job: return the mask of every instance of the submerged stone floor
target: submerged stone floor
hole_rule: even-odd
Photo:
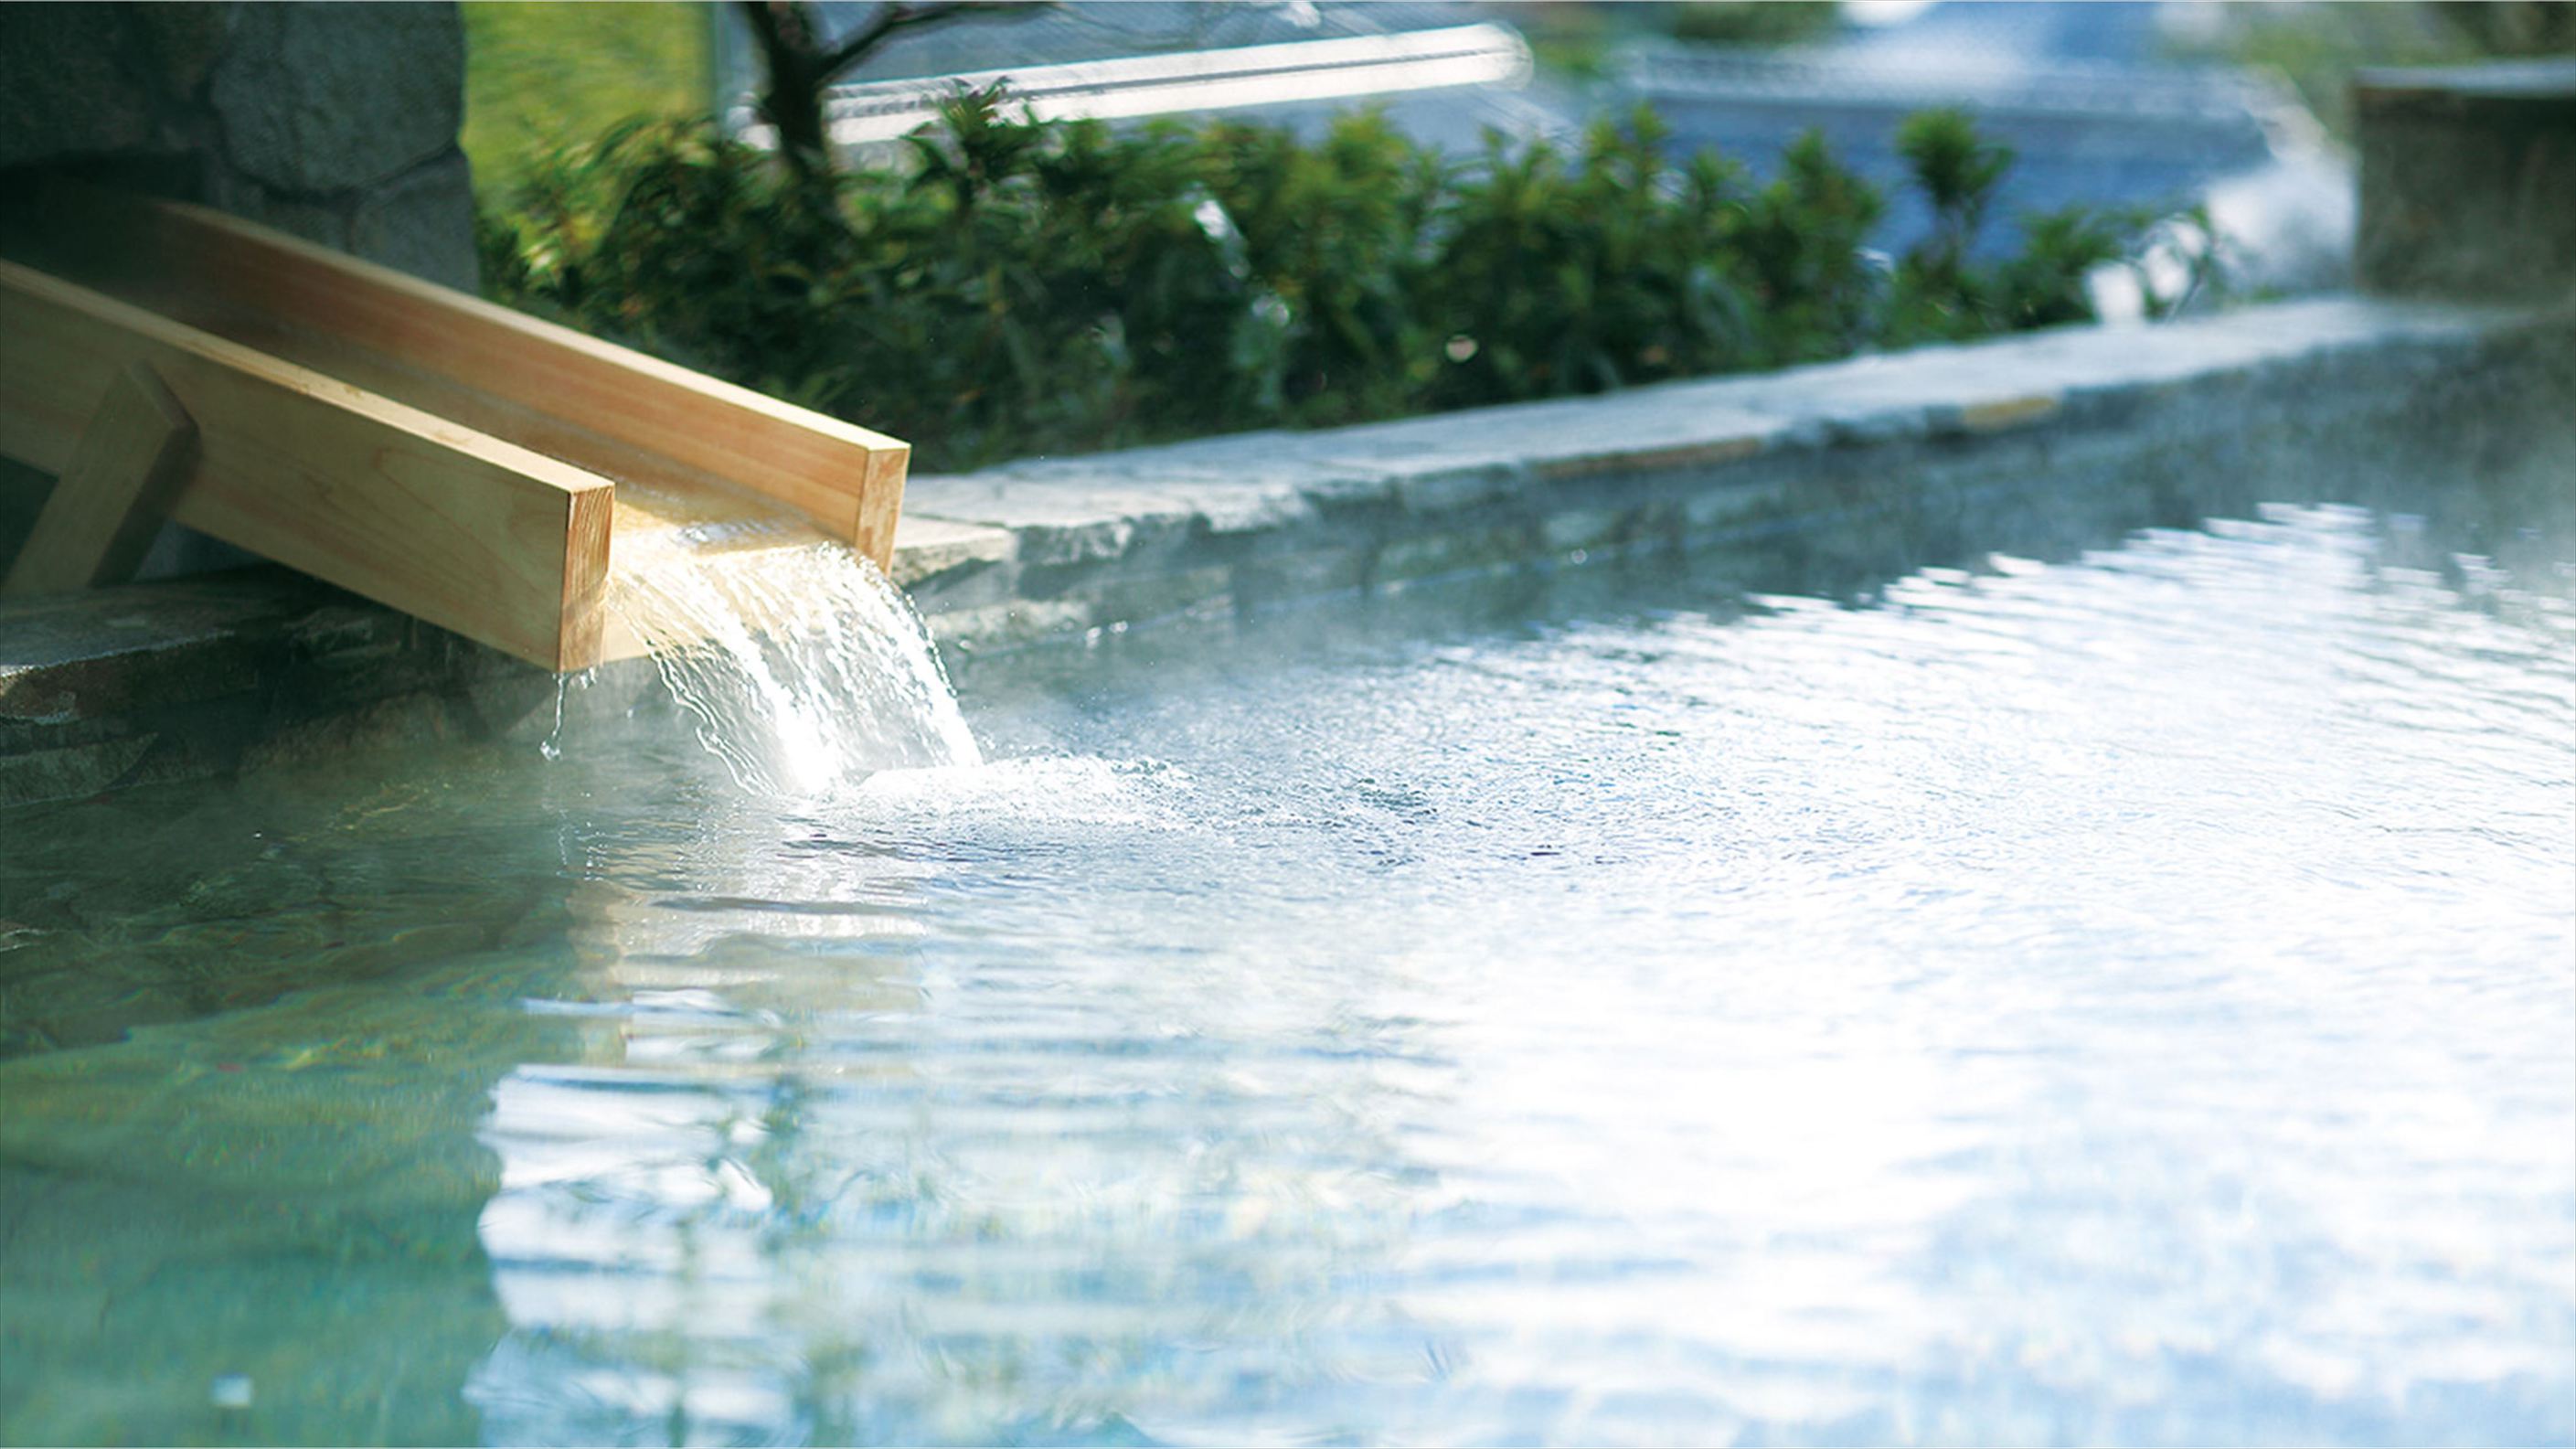
[[[2068,329],[1752,375],[1307,433],[1264,432],[911,480],[893,569],[948,647],[971,654],[1186,613],[1252,613],[1322,595],[1547,563],[1584,563],[1639,550],[1721,546],[1844,558],[1861,570],[1890,550],[2043,549],[2120,528],[2177,523],[2303,494],[2367,503],[2376,489],[2463,468],[2550,507],[2576,468],[2576,307],[2476,307],[2330,297],[2151,327]],[[249,768],[373,742],[524,731],[557,697],[552,676],[282,568],[267,567],[0,604],[0,807]]]

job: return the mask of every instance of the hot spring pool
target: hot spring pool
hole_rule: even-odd
[[[1904,576],[1867,607],[1737,592],[1698,565],[1564,576],[1513,594],[1114,641],[1091,656],[978,663],[963,693],[990,764],[886,773],[798,799],[746,791],[668,713],[569,731],[559,751],[492,744],[120,797],[0,820],[0,1436],[23,1440],[745,1442],[2534,1441],[2576,1436],[2576,591],[2411,548],[2402,521],[2318,508],[2135,538],[2076,559]]]

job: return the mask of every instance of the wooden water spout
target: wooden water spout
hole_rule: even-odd
[[[0,453],[60,478],[4,587],[8,593],[82,587],[127,577],[160,519],[174,520],[552,670],[579,670],[638,647],[610,634],[602,607],[619,539],[716,519],[790,512],[883,566],[889,562],[910,449],[903,442],[212,211],[61,186],[15,204],[4,233],[13,261],[0,261]]]

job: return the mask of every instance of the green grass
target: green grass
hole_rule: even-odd
[[[559,144],[592,140],[619,122],[635,116],[689,117],[709,111],[710,13],[706,3],[566,3],[562,0],[469,0],[461,6],[468,41],[467,98],[463,140],[478,186],[488,195],[504,195],[528,174],[532,158]]]

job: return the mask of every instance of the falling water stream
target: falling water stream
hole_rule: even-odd
[[[922,620],[905,596],[870,561],[839,545],[782,525],[758,521],[697,525],[652,536],[615,576],[609,601],[612,619],[643,641],[674,698],[693,720],[697,736],[745,788],[771,795],[820,795],[872,769],[976,765],[982,758]]]

